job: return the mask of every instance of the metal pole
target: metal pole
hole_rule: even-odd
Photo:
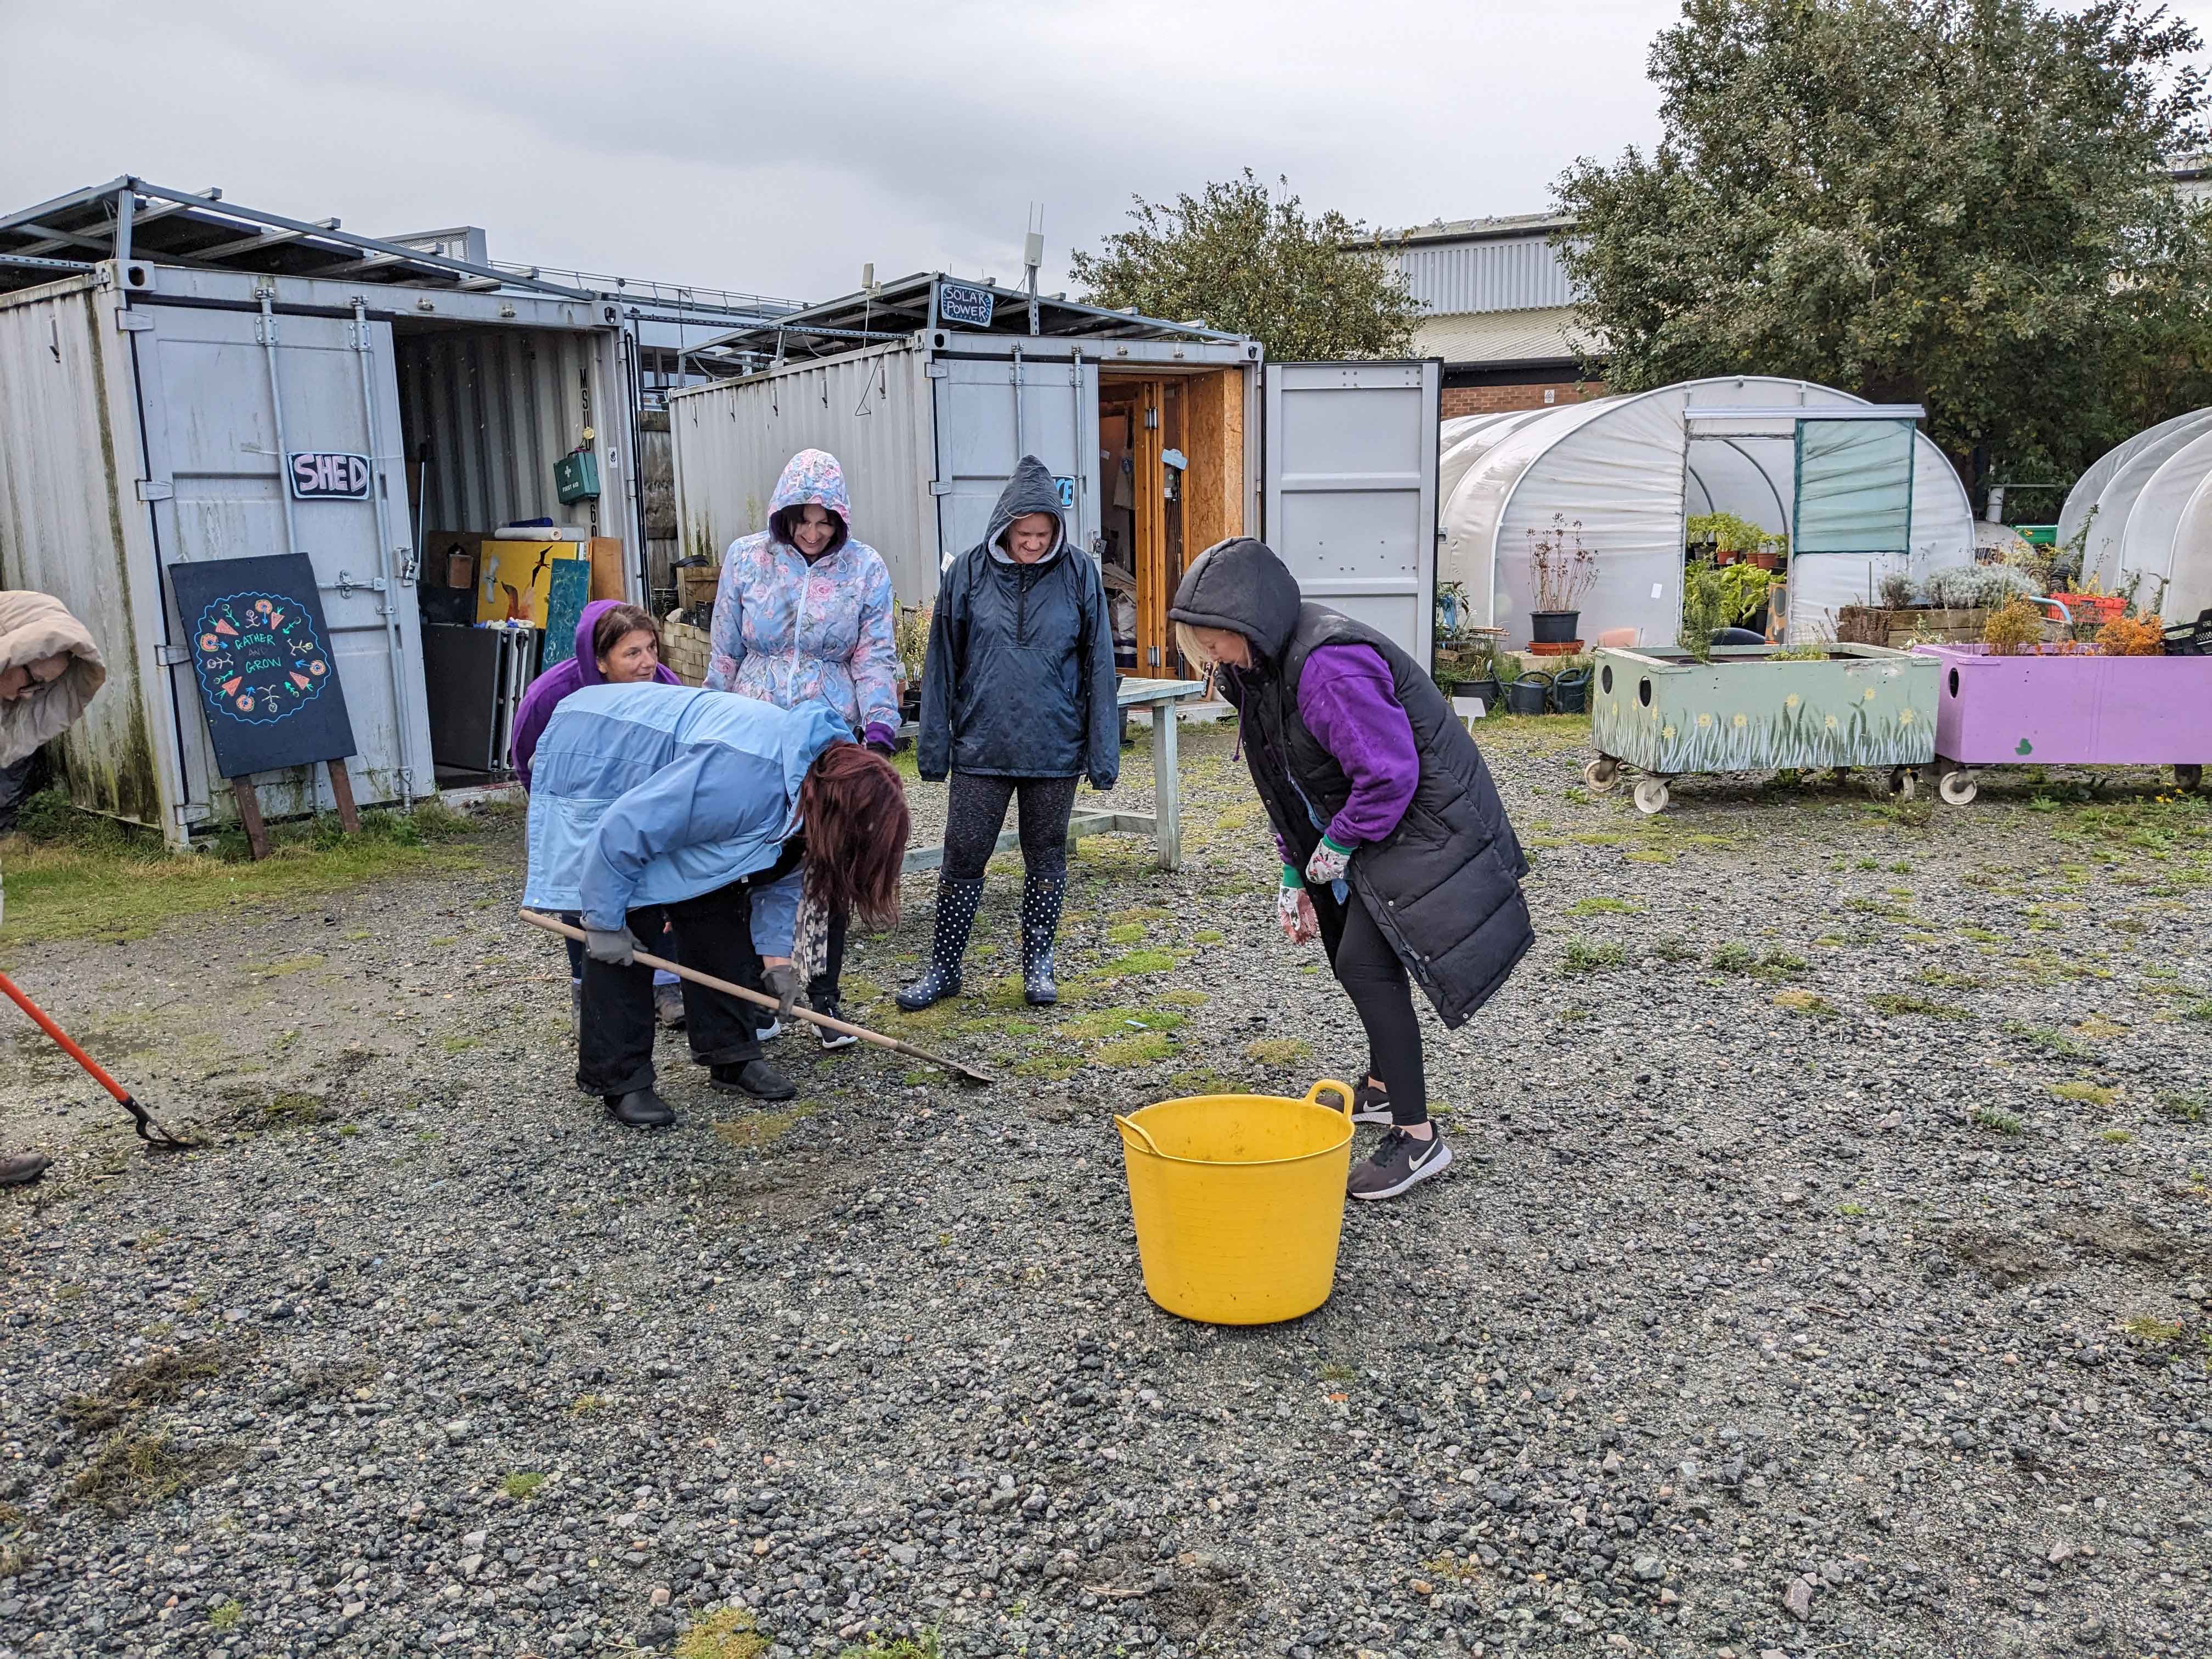
[[[393,690],[395,717],[396,769],[404,809],[411,810],[414,794],[408,750],[411,727],[404,664],[404,640],[398,608],[399,582],[392,558],[385,484],[384,458],[379,437],[369,325],[364,296],[356,295],[352,299],[354,345],[360,367],[368,445],[372,460],[371,495],[375,514],[380,577],[383,591],[379,603],[387,638],[387,659]]]
[[[126,185],[118,195],[116,228],[113,246],[118,270],[118,307],[128,309],[129,290],[127,281],[123,279],[122,268],[128,264],[132,256],[132,240],[135,205],[135,191]]]
[[[1026,453],[1024,428],[1023,389],[1024,362],[1021,349],[1018,345],[1012,351],[1011,373],[1014,400],[1014,464],[1017,467]]]
[[[261,286],[254,291],[262,312],[257,331],[264,346],[271,398],[275,446],[277,453],[278,489],[285,529],[285,551],[289,554],[299,551],[289,476],[289,458],[286,443],[277,362],[277,328],[273,308],[274,289]]]

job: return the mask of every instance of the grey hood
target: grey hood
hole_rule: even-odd
[[[1050,514],[1060,527],[1054,548],[1036,563],[1040,566],[1052,562],[1068,544],[1067,526],[1057,483],[1045,465],[1033,454],[1022,457],[993,512],[983,542],[994,561],[1014,562],[1000,542],[1013,520],[1032,513]]]
[[[1170,619],[1193,626],[1224,629],[1241,634],[1251,641],[1258,656],[1271,664],[1279,659],[1298,621],[1302,598],[1297,580],[1276,555],[1260,540],[1237,537],[1218,544],[1204,551],[1182,577],[1169,613]]]

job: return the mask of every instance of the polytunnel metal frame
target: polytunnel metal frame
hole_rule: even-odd
[[[1691,427],[1698,421],[1726,418],[1738,420],[1821,418],[1895,421],[1913,418],[1912,473],[1930,459],[1919,447],[1932,442],[1916,425],[1923,412],[1917,405],[1876,405],[1820,383],[1773,375],[1711,376],[1546,410],[1527,424],[1505,425],[1502,435],[1459,472],[1448,499],[1439,497],[1447,510],[1497,448],[1533,429],[1557,423],[1559,434],[1524,461],[1498,498],[1483,556],[1486,581],[1482,612],[1492,625],[1501,620],[1498,598],[1500,538],[1524,486],[1544,457],[1642,403],[1679,394],[1683,399],[1682,483],[1676,506],[1685,523],[1689,496]],[[1824,401],[1791,405],[1698,404],[1690,402],[1701,389],[1729,387],[1747,390],[1756,385],[1790,389]],[[1939,469],[1954,487],[1958,520],[1971,531],[1972,506],[1955,471],[1946,463]],[[1900,554],[1910,561],[1919,556],[1913,538],[1923,503],[1916,489],[1907,515],[1907,547]],[[1739,447],[1735,452],[1760,477],[1771,494],[1779,497],[1766,468]],[[1502,422],[1463,428],[1455,441],[1463,441]],[[1900,550],[1885,550],[1861,556],[1820,555],[1808,556],[1899,557]],[[1679,576],[1674,587],[1674,629],[1679,634],[1681,594]],[[1784,531],[1795,533],[1796,515],[1784,508]],[[1795,436],[1792,432],[1755,434],[1783,441]],[[1971,542],[1960,550],[1963,558],[1971,558]],[[1698,483],[1711,500],[1711,489],[1700,479]]]

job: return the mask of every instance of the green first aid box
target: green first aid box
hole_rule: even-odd
[[[599,498],[601,493],[599,468],[596,455],[589,451],[579,450],[564,456],[556,463],[555,470],[558,499],[563,505]]]

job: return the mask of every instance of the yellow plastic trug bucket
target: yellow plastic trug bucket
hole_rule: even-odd
[[[1114,1120],[1121,1133],[1131,1202],[1147,1293],[1163,1309],[1188,1319],[1218,1324],[1259,1324],[1297,1318],[1321,1306],[1330,1294],[1341,1228],[1352,1133],[1352,1091],[1343,1083],[1322,1079],[1301,1100],[1260,1095],[1212,1095],[1164,1101]],[[1327,1091],[1341,1097],[1341,1110],[1319,1103]]]

